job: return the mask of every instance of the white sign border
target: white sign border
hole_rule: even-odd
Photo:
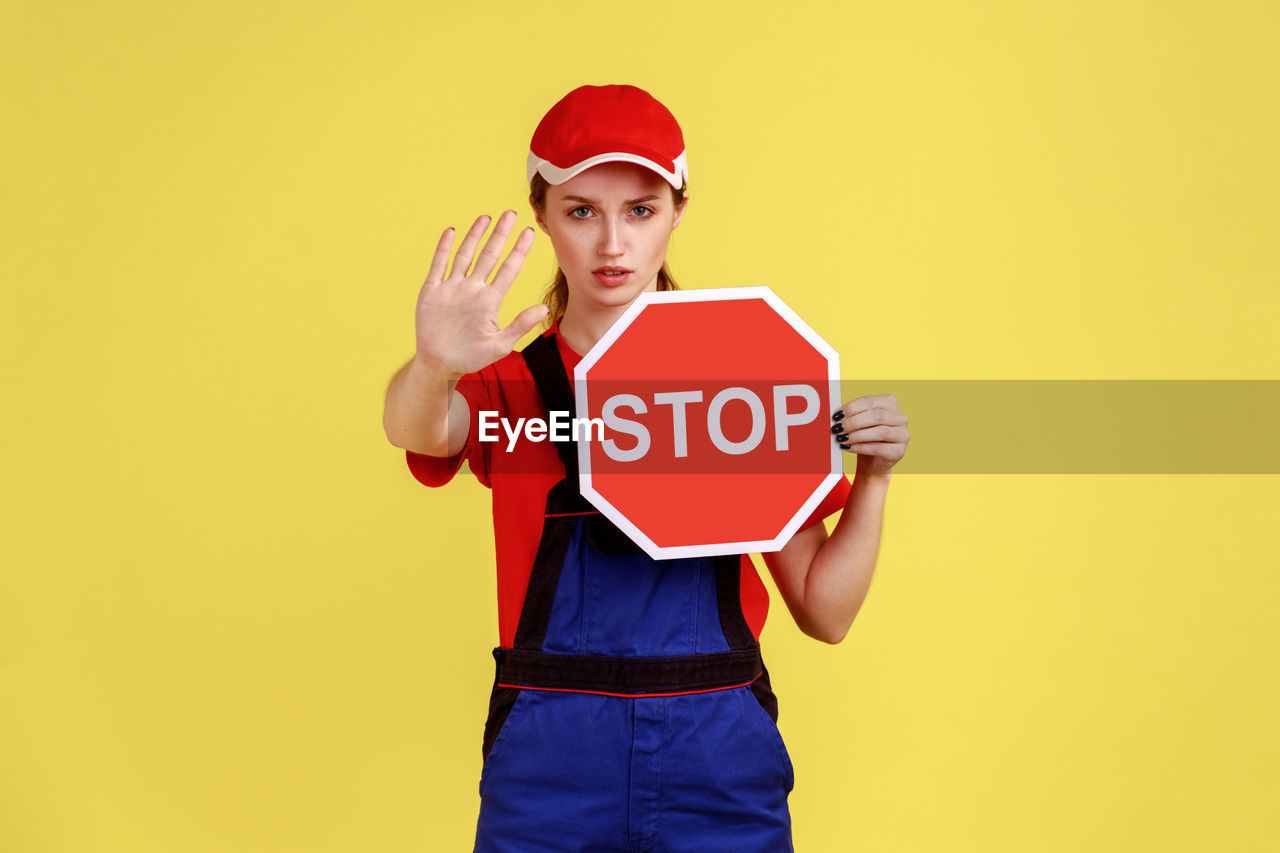
[[[576,418],[586,418],[589,411],[586,374],[647,306],[657,303],[763,299],[817,350],[826,358],[828,366],[828,411],[833,412],[841,406],[839,382],[839,354],[766,285],[677,291],[656,291],[641,293],[574,369],[574,381]],[[654,559],[669,559],[751,553],[765,553],[781,550],[843,475],[842,453],[833,435],[831,442],[831,471],[779,533],[771,540],[745,541],[689,546],[660,546],[642,532],[593,487],[590,460],[590,442],[578,441],[579,488],[582,495]]]

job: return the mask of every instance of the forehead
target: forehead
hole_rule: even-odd
[[[661,176],[649,169],[633,163],[614,162],[601,164],[588,169],[565,182],[548,188],[548,198],[554,200],[570,195],[589,198],[622,198],[631,199],[654,195],[661,197],[670,194],[669,185]]]

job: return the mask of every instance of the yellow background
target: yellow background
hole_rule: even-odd
[[[380,428],[384,383],[412,351],[412,306],[439,231],[514,205],[527,225],[523,171],[528,136],[545,108],[579,83],[636,82],[670,105],[687,132],[693,201],[670,258],[686,287],[769,284],[841,352],[845,378],[1278,378],[1280,14],[1267,2],[573,3],[236,3],[9,3],[0,25],[4,109],[0,344],[3,348],[4,531],[0,541],[0,849],[8,853],[470,850],[496,619],[488,494],[472,480],[431,492],[414,482]],[[800,851],[1256,850],[1275,842],[1270,811],[1280,796],[1275,476],[910,476],[894,478],[877,578],[849,639],[834,648],[800,637],[777,598],[764,641],[799,782],[791,800]],[[534,302],[554,263],[542,236],[503,313]],[[1210,400],[1186,415],[1204,426],[1189,455],[1213,454],[1216,426],[1233,418]],[[929,442],[930,424],[912,422],[913,443]]]

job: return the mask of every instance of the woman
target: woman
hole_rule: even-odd
[[[641,292],[675,287],[664,263],[669,239],[688,208],[683,138],[674,117],[646,92],[630,86],[587,87],[570,92],[548,112],[534,133],[528,165],[534,220],[551,241],[560,267],[545,304],[527,308],[505,329],[497,323],[498,309],[534,240],[533,228],[523,230],[499,264],[517,217],[507,210],[480,249],[490,218],[479,217],[453,253],[454,231],[448,228],[439,242],[417,305],[417,355],[396,374],[388,390],[383,426],[419,480],[434,487],[449,482],[465,456],[477,477],[492,489],[498,570],[500,645],[489,719],[485,728],[477,851],[603,850],[775,851],[792,849],[787,798],[793,783],[791,764],[775,724],[778,711],[756,643],[768,604],[764,588],[747,556],[652,561],[577,494],[576,452],[571,444],[479,442],[478,413],[492,411],[512,421],[573,407],[567,375]],[[906,451],[907,420],[891,396],[860,397],[833,413],[833,431],[842,448],[858,454],[856,478],[840,482],[789,544],[764,559],[801,630],[833,644],[844,637],[866,594],[873,573],[890,470]],[[545,318],[551,327],[520,353],[511,352],[517,341]],[[829,538],[821,519],[842,508],[843,515]]]

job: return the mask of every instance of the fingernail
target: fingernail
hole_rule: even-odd
[[[839,434],[844,432],[843,424],[837,424],[831,428],[834,434]]]
[[[844,416],[844,412],[842,410],[834,413],[833,420],[837,421],[841,420]]]

